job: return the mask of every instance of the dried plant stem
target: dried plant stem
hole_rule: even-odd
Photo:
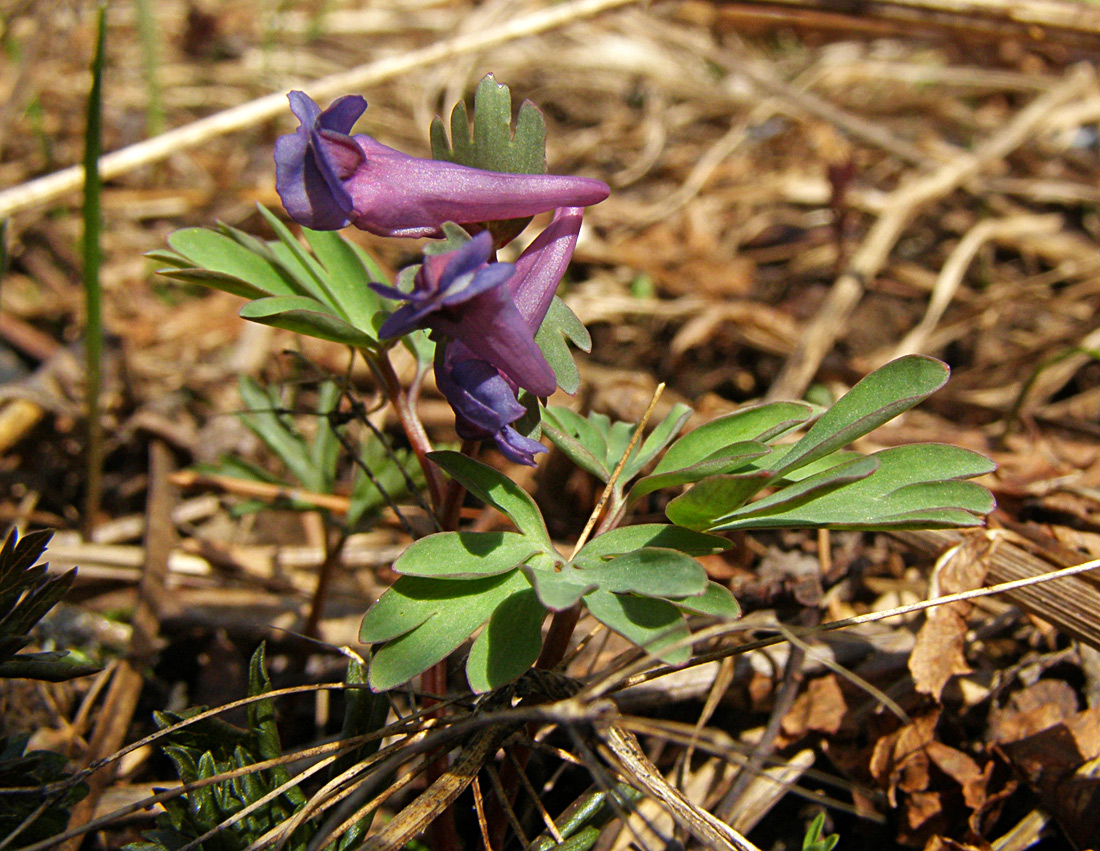
[[[348,536],[346,530],[325,529],[325,557],[317,572],[317,582],[310,603],[309,612],[302,633],[308,638],[320,638],[320,625],[332,578],[340,562]]]
[[[882,205],[883,212],[853,255],[847,269],[836,279],[825,302],[802,334],[797,347],[788,359],[766,397],[768,401],[802,397],[823,359],[847,327],[848,320],[863,294],[866,282],[879,273],[906,227],[924,206],[961,187],[988,166],[1006,157],[1047,122],[1054,111],[1095,85],[1095,75],[1089,67],[1077,64],[1060,81],[1018,113],[1002,130],[972,152],[963,151],[928,174],[915,176],[894,190]]]
[[[574,558],[584,545],[608,501],[617,491],[615,487],[626,463],[638,442],[653,411],[665,387],[663,382],[657,386],[645,411],[627,447],[611,475],[587,523],[573,548],[570,559]],[[550,669],[559,664],[564,657],[571,637],[580,616],[580,603],[554,614],[541,652],[536,664],[537,668]],[[608,516],[613,518],[616,512],[611,510]]]

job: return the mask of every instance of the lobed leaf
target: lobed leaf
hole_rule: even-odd
[[[334,305],[353,327],[364,332],[371,330],[373,315],[383,307],[381,299],[368,285],[373,281],[371,270],[362,262],[362,255],[343,237],[335,231],[319,231],[303,228],[303,233],[313,252],[325,269],[330,290],[335,301]]]
[[[924,356],[906,356],[888,363],[866,376],[821,416],[803,437],[786,453],[782,465],[773,472],[781,474],[821,458],[841,448],[919,403],[944,385],[949,377],[949,368],[940,361]]]
[[[621,480],[626,483],[637,475],[673,441],[691,416],[693,412],[689,406],[682,403],[675,403],[662,420],[641,443],[640,447],[634,452],[632,457],[624,467]]]
[[[706,615],[727,620],[735,620],[741,616],[741,609],[731,591],[725,586],[713,581],[708,581],[707,586],[703,594],[694,596],[688,596],[681,598],[670,598],[670,601],[681,609],[694,614]]]
[[[581,350],[587,352],[591,350],[592,340],[587,330],[576,315],[559,297],[554,296],[542,324],[535,335],[535,341],[555,374],[559,387],[567,393],[574,395],[580,386],[580,375],[568,346],[567,340]]]
[[[866,458],[877,466],[872,473],[837,488],[818,489],[797,500],[762,500],[722,519],[716,528],[770,528],[800,526],[871,529],[894,528],[928,528],[978,525],[981,516],[992,510],[995,504],[992,494],[983,486],[964,480],[991,472],[995,465],[984,456],[958,447],[940,444],[915,444],[885,449]],[[799,487],[819,477],[812,477],[794,487]]]
[[[689,641],[690,633],[682,614],[674,604],[664,600],[616,594],[599,589],[586,595],[583,599],[590,613],[603,624],[654,656],[669,664],[682,664],[690,660],[691,648]]]
[[[568,409],[555,406],[549,406],[542,409],[543,433],[573,462],[605,483],[609,480],[611,472],[607,465],[607,445],[603,435],[589,420]]]
[[[770,447],[760,441],[743,441],[721,448],[699,461],[681,469],[674,469],[663,472],[655,472],[638,480],[630,492],[628,501],[632,502],[656,490],[697,482],[710,476],[731,473],[747,466],[751,462],[768,455],[772,451]]]
[[[584,596],[597,588],[596,580],[572,565],[565,565],[556,570],[540,569],[532,564],[521,565],[521,570],[535,590],[542,605],[553,611],[563,611],[572,607]]]
[[[514,569],[540,549],[539,544],[524,535],[511,532],[451,532],[436,533],[420,539],[411,544],[394,563],[393,568],[396,573],[413,576],[460,578],[497,575]]]
[[[486,503],[496,508],[512,520],[522,533],[552,549],[552,545],[541,514],[536,504],[529,494],[505,475],[491,467],[452,450],[443,450],[427,453],[429,458],[473,494]]]
[[[685,469],[697,464],[734,445],[749,442],[764,442],[808,421],[814,415],[814,409],[806,404],[794,402],[777,402],[743,409],[703,424],[680,438],[666,452],[653,471],[654,475]]]
[[[473,580],[453,580],[402,576],[368,611],[361,627],[360,640],[364,643],[387,642],[373,653],[369,672],[370,685],[376,691],[387,691],[405,682],[445,658],[488,619],[499,604],[515,593],[529,587],[522,573],[515,571],[498,576]]]
[[[475,692],[483,693],[513,681],[535,664],[542,646],[541,626],[546,614],[534,588],[528,587],[514,593],[497,606],[485,627],[472,645],[466,668],[468,682]]]
[[[589,540],[574,559],[574,563],[582,567],[598,560],[648,547],[673,549],[692,556],[716,554],[730,548],[731,542],[719,536],[705,534],[661,523],[618,527]]]
[[[378,343],[374,336],[351,325],[327,305],[311,297],[296,295],[260,298],[249,302],[242,307],[239,314],[242,318],[304,335],[359,348],[376,348]]]
[[[173,232],[167,239],[169,246],[196,269],[188,272],[205,272],[213,275],[209,282],[196,281],[225,290],[216,281],[229,279],[239,281],[243,288],[258,295],[289,295],[300,294],[300,289],[293,284],[286,273],[269,259],[242,245],[228,235],[206,228],[194,227]],[[154,255],[158,259],[170,259],[165,255]],[[176,273],[168,272],[168,276],[177,277]]]
[[[764,487],[771,478],[769,471],[758,470],[752,472],[736,474],[713,475],[703,479],[686,492],[670,501],[665,510],[666,515],[675,525],[694,530],[705,530],[714,527],[718,518],[744,504],[747,499]]]
[[[707,578],[703,567],[692,557],[673,549],[648,547],[628,552],[606,561],[596,562],[577,571],[586,581],[592,583],[600,590],[620,594],[625,593],[654,598],[695,596],[703,594],[707,586]]]

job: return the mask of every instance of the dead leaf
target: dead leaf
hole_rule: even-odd
[[[1035,790],[1045,810],[1057,819],[1067,835],[1082,848],[1094,843],[1100,834],[1100,778],[1090,770],[1089,764],[1100,758],[1100,707],[1094,707],[1072,715],[1045,728],[1013,740],[1002,740],[999,748],[1022,778]],[[1024,722],[1015,725],[1002,723],[1002,733],[1023,730],[1064,709],[1060,706],[1044,715],[1042,708],[1033,706],[1019,715]],[[1061,691],[1048,687],[1046,691]]]
[[[908,665],[917,691],[939,699],[945,686],[952,676],[970,673],[972,668],[966,663],[964,642],[967,629],[967,620],[973,605],[965,601],[934,607],[919,631]],[[982,586],[987,569],[984,557],[990,546],[988,540],[975,536],[968,539],[943,562],[937,573],[940,595],[973,590]]]
[[[1078,700],[1074,689],[1062,680],[1044,679],[1014,694],[1004,709],[994,709],[990,715],[990,737],[992,741],[1002,743],[1016,741],[1035,734],[1071,717],[1078,711]]]
[[[782,731],[789,741],[796,741],[811,731],[833,735],[839,730],[847,713],[848,708],[836,676],[832,674],[810,680],[804,692],[800,694],[783,720]]]
[[[934,730],[940,716],[938,710],[914,720],[914,722],[883,738],[876,743],[870,765],[871,773],[878,781],[886,786],[887,794],[891,806],[897,806],[897,792],[917,792],[927,788],[929,779],[927,745],[933,741]]]

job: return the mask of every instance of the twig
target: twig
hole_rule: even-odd
[[[609,498],[615,490],[615,486],[627,461],[631,455],[665,387],[663,381],[657,387],[625,451],[617,464],[572,551],[570,559],[574,558],[583,546]],[[579,619],[580,613],[580,602],[568,609],[556,612],[551,622],[542,650],[536,663],[536,668],[547,669],[555,667],[564,657],[571,636]]]
[[[893,608],[828,622],[804,632],[805,637],[906,615],[951,603],[1004,594],[1019,600],[1025,591],[1044,583],[1058,580],[1072,582],[1074,577],[1100,568],[1100,558],[1066,568],[1033,575],[969,591],[951,594]],[[646,671],[643,667],[651,663],[643,658],[626,670],[615,672],[615,676],[585,687],[581,692],[588,697],[597,697],[647,682],[677,671],[788,641],[790,630],[776,625],[777,634],[742,644],[696,655],[686,665],[674,666],[665,665]],[[1045,609],[1052,614],[1050,619],[1070,634],[1096,646],[1100,646],[1095,626],[1082,625],[1079,620],[1072,619],[1053,621],[1053,615],[1064,614],[1069,607],[1058,605],[1055,600]],[[690,639],[696,643],[723,636],[746,628],[738,623],[720,625],[695,632]],[[1013,569],[1027,573],[1027,568],[1016,565]],[[1091,585],[1077,580],[1078,587]],[[752,629],[770,628],[757,624]],[[1008,550],[1011,546],[1003,546],[1000,551]]]
[[[1014,216],[1009,218],[980,221],[966,233],[944,263],[935,283],[924,316],[888,356],[874,359],[879,365],[908,354],[922,353],[930,336],[956,293],[970,264],[983,245],[990,241],[1011,239],[1026,234],[1048,234],[1056,232],[1065,224],[1060,214]]]
[[[862,296],[866,282],[878,274],[904,230],[921,208],[959,188],[987,166],[1004,158],[1038,130],[1058,107],[1081,94],[1096,82],[1091,67],[1082,64],[1072,67],[1059,82],[1018,113],[1002,130],[971,153],[963,152],[931,173],[914,177],[895,190],[883,204],[883,211],[852,258],[848,268],[837,278],[824,304],[804,331],[795,350],[765,397],[770,401],[786,398],[801,398],[825,356],[845,329],[849,318]]]

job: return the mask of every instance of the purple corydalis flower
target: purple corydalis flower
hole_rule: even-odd
[[[381,236],[439,237],[444,221],[468,224],[527,217],[562,206],[581,207],[601,202],[610,193],[606,183],[590,178],[548,175],[524,175],[488,171],[446,162],[409,156],[386,146],[365,135],[348,135],[368,104],[359,96],[342,96],[323,111],[304,92],[292,91],[289,96],[292,111],[302,124],[296,132],[280,137],[275,146],[276,186],[288,214],[301,225],[320,230],[336,229],[350,224]]]
[[[456,413],[456,431],[463,440],[478,440],[493,439],[499,451],[513,462],[534,466],[534,454],[548,451],[541,443],[518,432],[511,424],[525,415],[526,409],[517,401],[514,389],[498,370],[489,363],[477,357],[459,342],[451,341],[437,349],[435,368],[437,386]]]
[[[458,249],[427,257],[414,279],[414,289],[407,293],[379,284],[372,284],[373,289],[388,298],[408,301],[383,323],[378,334],[384,338],[397,337],[417,328],[426,327],[464,344],[472,356],[488,362],[516,385],[540,396],[550,395],[556,387],[555,375],[534,341],[533,331],[517,307],[506,283],[516,268],[512,263],[488,263],[492,247],[492,236],[483,231]]]

